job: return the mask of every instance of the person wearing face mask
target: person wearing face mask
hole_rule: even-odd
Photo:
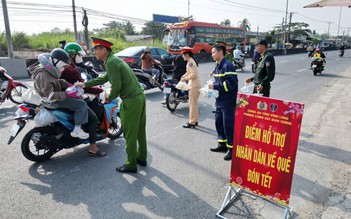
[[[85,53],[81,46],[77,43],[73,42],[65,45],[64,49],[69,55],[71,63],[70,65],[66,66],[60,75],[60,78],[65,80],[72,84],[76,83],[77,82],[84,82],[84,80],[81,75],[81,65],[84,65],[83,60],[83,56],[85,56]],[[98,87],[93,87],[89,88],[84,88],[84,92],[87,93],[94,94],[96,95],[101,93],[102,91],[103,90]]]
[[[61,71],[70,64],[70,58],[68,54],[65,50],[58,48],[52,50],[50,54],[46,53],[38,56],[38,62],[28,67],[28,71],[32,74],[32,78],[34,81],[34,87],[37,92],[42,98],[44,107],[56,109],[57,108],[67,109],[74,113],[74,120],[75,126],[73,130],[70,134],[73,137],[90,140],[90,144],[88,152],[90,156],[103,156],[107,153],[102,152],[97,148],[95,143],[96,139],[96,134],[97,120],[96,116],[87,106],[86,102],[79,97],[78,90],[70,93],[65,93],[66,89],[72,85],[65,80],[59,78]],[[89,133],[83,132],[81,125],[87,124],[87,129]]]

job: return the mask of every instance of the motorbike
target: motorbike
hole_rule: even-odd
[[[92,62],[88,61],[84,63],[80,63],[76,64],[80,67],[81,71],[80,69],[81,76],[85,81],[89,81],[99,76],[99,73],[95,70]]]
[[[235,59],[234,58],[233,63],[235,67],[235,69],[241,69],[243,72],[245,69],[245,59],[246,53],[242,55],[239,55],[244,58],[242,59]]]
[[[183,91],[176,88],[176,86],[178,82],[171,80],[173,79],[167,79],[163,84],[163,92],[166,96],[166,106],[169,111],[174,112],[176,109],[179,103],[187,103],[189,98],[188,95],[188,91]]]
[[[339,53],[339,57],[343,57],[344,55],[344,50],[340,50]]]
[[[157,79],[155,74],[153,76],[151,72],[142,71],[144,70],[134,68],[132,69],[138,80],[140,84],[144,89],[145,90],[153,89],[154,88],[159,88],[162,92],[163,88],[163,84],[166,79],[167,79],[167,75],[165,74],[162,66],[160,65],[155,65],[154,68],[159,70],[159,76]]]
[[[251,64],[253,74],[254,72],[255,74],[256,70],[259,60],[257,59],[256,59],[253,58]]]
[[[22,99],[21,98],[23,93],[24,93],[29,89],[28,86],[23,83],[19,81],[14,80],[11,76],[6,73],[6,70],[2,71],[0,71],[0,106],[6,99],[10,99],[13,103],[17,104],[21,104],[22,103]]]
[[[70,134],[74,127],[74,117],[72,112],[62,109],[50,109],[44,108],[47,110],[56,118],[55,121],[40,127],[35,127],[28,131],[23,138],[21,144],[21,150],[24,157],[31,161],[40,162],[50,159],[54,154],[63,149],[71,148],[83,144],[88,144],[90,139],[81,139],[72,137]],[[123,132],[120,121],[119,99],[116,99],[103,104],[103,117],[99,127],[97,129],[97,142],[106,138],[114,139],[118,138]],[[15,122],[12,126],[9,133],[10,136],[7,145],[11,144],[28,122],[34,119],[36,115],[40,110],[40,106],[28,103],[25,103],[20,105],[18,110],[16,112]],[[84,124],[81,128],[85,129]]]
[[[317,77],[318,72],[320,75],[324,69],[323,68],[323,58],[319,57],[312,57],[312,64],[311,62],[312,66],[311,68],[315,77],[316,75]]]

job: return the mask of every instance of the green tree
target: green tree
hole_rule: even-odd
[[[312,31],[308,28],[309,26],[309,24],[302,22],[293,22],[292,24],[291,22],[290,29],[291,29],[290,34],[293,36],[291,37],[293,40],[300,36],[309,37],[312,33]]]
[[[231,23],[229,19],[226,19],[220,23],[220,25],[227,26],[231,26]]]
[[[26,48],[26,49],[30,48],[29,39],[27,35],[23,32],[18,32],[20,33],[14,33],[12,36],[13,48],[16,49],[22,49]]]
[[[265,34],[265,38],[268,44],[273,44],[275,42],[274,37],[271,33],[272,32],[266,32]]]
[[[247,32],[251,30],[251,25],[247,18],[242,19],[244,20],[238,21],[238,26],[243,28],[245,32]]]
[[[190,17],[183,16],[179,16],[180,23],[182,21],[194,21],[193,15],[188,16]]]
[[[129,21],[127,21],[122,27],[126,35],[134,35],[136,34],[135,29],[135,28],[131,22]]]
[[[249,19],[245,18],[244,19],[238,22],[238,26],[243,28],[244,30],[244,47],[246,44],[246,32],[250,31],[251,27],[251,25],[248,20]]]
[[[155,35],[153,36],[157,39],[162,39],[163,35],[163,30],[164,30],[168,27],[164,24],[151,21],[147,21],[142,29],[141,34],[146,35]]]

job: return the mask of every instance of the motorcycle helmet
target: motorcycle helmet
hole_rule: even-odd
[[[146,52],[150,53],[151,50],[150,47],[147,47],[145,48],[144,49],[145,54]]]
[[[54,66],[55,67],[56,67],[58,71],[62,71],[64,67],[70,64],[70,58],[67,52],[64,50],[60,48],[56,48],[52,50],[50,54],[51,60]]]
[[[242,46],[238,45],[237,44],[236,49],[241,49],[241,47]]]
[[[83,56],[87,55],[86,54],[83,49],[78,43],[72,42],[73,43],[69,43],[65,45],[64,49],[67,53],[71,55],[72,54],[79,54]]]
[[[83,62],[82,56],[85,56],[86,54],[83,49],[78,43],[72,42],[73,43],[68,43],[64,48],[65,51],[71,56],[75,63],[78,63],[76,64]]]
[[[320,52],[320,48],[316,48],[316,52]]]

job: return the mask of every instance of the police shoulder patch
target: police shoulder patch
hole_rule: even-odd
[[[266,67],[269,67],[271,64],[271,62],[267,61],[266,63],[265,61]]]
[[[194,66],[193,63],[190,62],[189,65],[189,67],[193,67]]]

